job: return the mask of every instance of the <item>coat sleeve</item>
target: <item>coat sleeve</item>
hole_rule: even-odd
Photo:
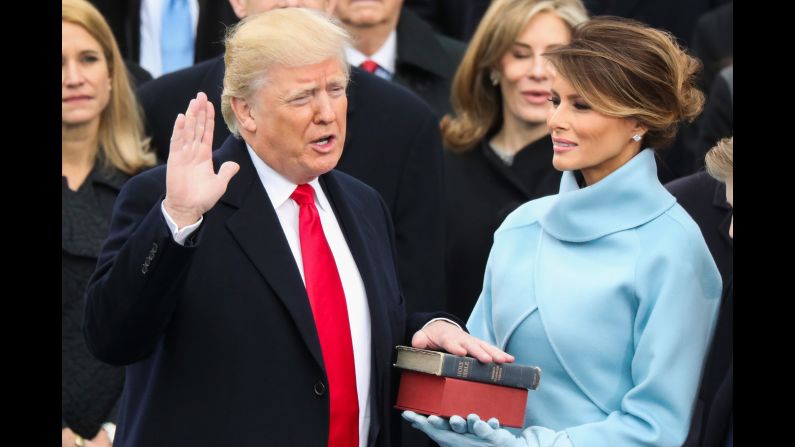
[[[164,188],[164,170],[156,168],[132,178],[121,191],[114,206],[109,234],[98,259],[97,267],[87,287],[83,332],[89,351],[97,358],[112,365],[127,365],[143,359],[151,353],[167,326],[176,308],[178,295],[175,291],[195,249],[190,246],[182,246],[173,241],[160,209]]]
[[[633,330],[634,342],[634,354],[631,363],[632,388],[622,397],[620,410],[612,412],[604,420],[566,429],[575,446],[617,445],[628,446],[679,446],[686,438],[705,357],[712,335],[720,299],[721,281],[719,273],[700,234],[693,224],[683,237],[659,237],[655,234],[639,232],[642,250],[636,267],[635,292],[638,304]],[[677,226],[676,222],[667,221],[666,225]]]

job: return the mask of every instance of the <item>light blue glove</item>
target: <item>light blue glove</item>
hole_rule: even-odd
[[[417,414],[411,411],[405,411],[401,414],[413,427],[422,431],[442,447],[526,447],[527,445],[523,439],[518,439],[511,433],[504,429],[499,428],[499,423],[497,419],[493,418],[486,423],[474,414],[470,414],[466,420],[456,415],[452,416],[449,421],[434,415],[427,417]]]

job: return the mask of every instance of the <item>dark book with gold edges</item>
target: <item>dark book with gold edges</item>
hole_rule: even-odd
[[[542,370],[535,366],[522,365],[513,363],[482,363],[473,357],[458,356],[444,352],[420,349],[404,346],[396,346],[397,356],[395,367],[434,375],[516,388],[521,388],[534,390],[538,387]]]

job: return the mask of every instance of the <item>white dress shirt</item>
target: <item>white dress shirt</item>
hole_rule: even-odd
[[[362,278],[329,202],[316,178],[309,183],[315,191],[315,203],[320,217],[323,230],[335,260],[346,299],[353,349],[359,409],[359,447],[366,447],[370,424],[370,392],[372,352],[371,347],[371,323],[367,298]],[[304,276],[299,231],[299,205],[289,197],[298,186],[282,176],[261,160],[247,143],[249,154],[259,177],[274,208],[301,276],[304,280]],[[169,228],[177,243],[184,244],[185,239],[202,223],[203,216],[198,222],[182,229],[178,228],[161,203],[161,209]]]
[[[139,65],[150,73],[155,78],[162,76],[161,40],[163,9],[168,0],[141,0],[140,19],[140,42]],[[194,36],[196,36],[198,22],[199,10],[198,0],[189,0],[188,3],[190,11]]]
[[[353,47],[346,47],[346,58],[349,64],[354,66],[358,66],[363,62],[368,59],[372,60],[392,75],[395,73],[397,50],[396,30],[392,30],[383,45],[371,56],[367,56]]]

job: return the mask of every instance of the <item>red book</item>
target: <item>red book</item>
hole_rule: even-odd
[[[409,410],[422,414],[446,417],[457,415],[466,418],[468,414],[475,413],[484,421],[496,416],[502,426],[521,428],[523,426],[528,390],[521,388],[515,388],[422,373],[406,370],[402,370],[398,395],[395,407],[402,410]]]

